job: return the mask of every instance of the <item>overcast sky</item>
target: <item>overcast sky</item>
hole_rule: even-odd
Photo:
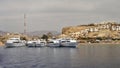
[[[61,32],[62,27],[69,26],[81,25],[82,24],[95,23],[105,21],[113,21],[120,22],[120,0],[0,0],[0,30],[14,32],[23,32],[24,14],[24,12],[27,16],[27,29],[28,33],[30,31],[49,30],[53,30]]]

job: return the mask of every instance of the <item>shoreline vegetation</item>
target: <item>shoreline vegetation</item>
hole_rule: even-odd
[[[47,39],[56,38],[72,38],[78,41],[79,44],[83,45],[100,44],[120,44],[120,24],[119,24],[115,22],[111,22],[107,21],[109,22],[94,23],[86,25],[82,25],[76,26],[65,27],[62,29],[62,33],[57,35],[53,35],[53,33],[49,32],[45,34],[41,35],[31,35],[31,36],[27,34],[15,33],[11,33],[7,32],[6,34],[0,35],[0,46],[4,46],[5,43],[7,39],[11,38],[12,37],[19,37],[24,40],[28,41],[29,40],[45,39],[47,42]]]

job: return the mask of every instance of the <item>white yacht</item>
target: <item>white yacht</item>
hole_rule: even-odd
[[[25,42],[26,44],[25,40],[21,40],[20,38],[11,38],[7,40],[5,44],[7,48],[8,47],[18,47],[25,46]]]
[[[45,46],[46,42],[45,41],[37,40],[30,40],[32,41],[28,41],[27,44],[28,47],[41,47]]]
[[[54,39],[50,39],[47,43],[47,46],[50,47],[59,47],[60,45],[60,44],[59,40]]]
[[[76,40],[70,39],[61,39],[59,40],[60,42],[60,46],[63,47],[77,47],[77,43],[78,44]]]

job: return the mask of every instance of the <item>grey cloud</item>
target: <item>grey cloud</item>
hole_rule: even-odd
[[[28,31],[41,30],[56,30],[60,31],[61,28],[65,26],[69,26],[83,24],[99,22],[106,20],[112,20],[119,21],[119,14],[120,10],[119,7],[120,7],[119,3],[120,1],[118,0],[0,0],[0,28],[1,30],[12,31],[18,31],[23,32],[23,14],[26,13],[27,15],[27,25]],[[16,27],[18,26],[19,28]],[[14,23],[14,27],[13,25]],[[18,29],[15,29],[16,28]]]

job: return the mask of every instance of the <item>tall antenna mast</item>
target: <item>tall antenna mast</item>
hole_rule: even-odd
[[[24,34],[26,34],[26,27],[27,29],[26,22],[26,14],[24,14]]]

